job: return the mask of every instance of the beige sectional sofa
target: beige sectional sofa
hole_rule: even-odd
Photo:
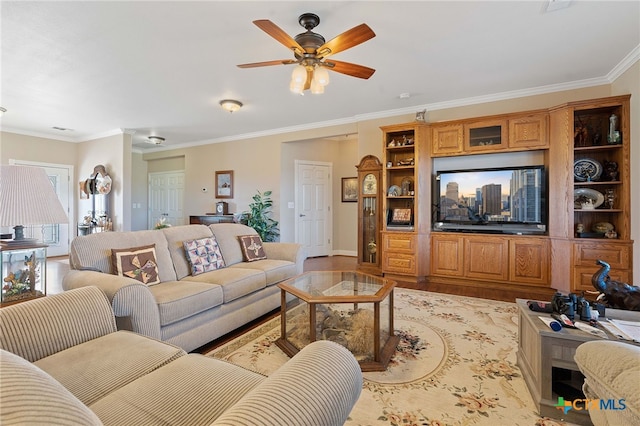
[[[85,287],[3,308],[0,313],[0,425],[48,424],[67,425],[266,425],[327,426],[343,424],[361,392],[362,378],[359,365],[351,353],[340,345],[326,341],[314,342],[306,347],[271,376],[266,377],[227,362],[197,354],[188,354],[179,347],[128,331],[117,331],[114,314],[106,296],[97,287]]]
[[[257,235],[254,229],[241,224],[221,223],[209,225],[186,225],[155,230],[124,232],[107,232],[75,237],[70,246],[70,272],[63,278],[63,288],[67,290],[87,286],[97,286],[108,296],[117,319],[118,329],[128,330],[174,344],[187,351],[191,351],[279,307],[281,294],[276,284],[303,272],[305,253],[301,245],[292,243],[270,242],[263,243],[266,259],[249,262],[244,260],[238,236]],[[123,249],[154,245],[159,284],[147,285],[133,278],[114,275],[111,258],[113,249]],[[193,276],[185,251],[184,241],[215,237],[225,264],[223,268]]]

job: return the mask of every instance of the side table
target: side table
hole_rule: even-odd
[[[574,360],[575,349],[584,342],[601,339],[586,332],[576,329],[564,328],[557,332],[550,329],[538,316],[549,316],[549,314],[531,311],[524,299],[516,299],[519,315],[519,323],[517,363],[540,415],[550,417],[584,425],[591,425],[588,410],[569,410],[566,415],[556,407],[559,397],[569,400],[584,398],[581,389],[584,378]],[[635,312],[607,309],[606,314],[607,318],[630,319],[640,321],[640,313]],[[610,340],[616,340],[616,337],[606,332]]]

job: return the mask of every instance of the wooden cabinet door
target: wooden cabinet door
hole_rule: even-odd
[[[457,235],[437,234],[431,234],[432,242],[431,265],[431,270],[433,275],[456,276],[463,276],[463,249],[464,245],[462,237]]]
[[[548,135],[549,131],[548,124],[549,121],[548,114],[537,114],[519,118],[509,119],[509,139],[508,144],[509,148],[534,149],[541,149],[549,146]]]
[[[470,278],[507,281],[508,277],[508,239],[503,237],[490,237],[485,235],[479,236],[466,236],[464,242],[465,248],[464,269],[466,277]]]
[[[433,156],[441,156],[462,153],[463,143],[463,126],[461,124],[457,125],[432,126],[432,137],[431,152]]]
[[[588,240],[575,242],[573,248],[572,277],[571,292],[579,292],[585,290],[596,291],[591,282],[591,278],[601,267],[596,264],[596,260],[602,260],[608,263],[611,267],[609,275],[612,280],[621,281],[627,283],[632,284],[631,245],[628,243],[604,242],[608,240],[603,239],[602,242],[595,240]]]
[[[509,280],[514,283],[533,284],[548,286],[549,280],[549,243],[548,239],[538,238],[519,237],[521,238],[514,238],[509,241]]]
[[[507,119],[492,119],[469,123],[464,125],[464,149],[465,153],[477,153],[501,151],[507,149],[507,142],[508,136],[507,123]]]

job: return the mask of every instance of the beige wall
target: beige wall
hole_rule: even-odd
[[[640,285],[640,249],[638,243],[640,237],[640,144],[640,61],[636,63],[612,84],[611,91],[612,95],[632,94],[630,102],[631,104],[631,139],[634,143],[630,144],[631,184],[630,192],[631,194],[631,211],[636,213],[631,216],[631,238],[637,243],[634,243],[633,258],[634,271],[633,273],[635,285]]]
[[[214,196],[214,174],[216,170],[234,170],[234,198],[228,200],[232,212],[245,211],[256,191],[273,190],[275,219],[281,221],[281,237],[283,241],[294,241],[293,209],[287,208],[287,202],[293,201],[294,181],[294,159],[301,159],[332,162],[334,168],[333,179],[334,231],[333,248],[336,253],[350,253],[356,250],[357,205],[340,202],[340,177],[356,176],[355,166],[364,155],[372,154],[382,158],[382,141],[380,126],[414,121],[413,113],[362,121],[355,123],[248,139],[145,154],[129,154],[131,141],[129,135],[120,135],[79,144],[3,132],[0,147],[0,160],[4,165],[12,158],[24,160],[76,165],[76,181],[86,178],[97,164],[104,164],[114,177],[114,206],[117,222],[124,229],[146,229],[147,193],[147,172],[177,170],[184,167],[186,178],[185,215],[196,215],[213,211],[216,200]],[[427,111],[427,121],[434,122],[552,107],[566,102],[628,93],[632,93],[631,122],[634,142],[640,140],[640,124],[637,119],[640,108],[640,61],[628,70],[613,84],[446,109]],[[631,147],[632,193],[632,211],[640,211],[639,183],[640,179],[640,151],[636,144]],[[640,237],[640,214],[632,217],[632,238],[637,241]],[[326,138],[356,133],[356,142],[341,143]],[[634,277],[640,277],[640,251],[634,243]],[[132,203],[140,204],[141,208],[131,209]],[[208,187],[208,193],[201,192],[201,187]],[[84,211],[77,207],[78,216]]]

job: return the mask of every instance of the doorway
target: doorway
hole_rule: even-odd
[[[332,208],[331,204],[332,196],[332,163],[295,160],[295,233],[296,242],[304,246],[308,257],[329,256],[332,251]]]
[[[47,250],[47,257],[64,256],[69,254],[70,234],[72,219],[74,216],[72,206],[73,197],[71,181],[73,174],[74,166],[68,165],[46,163],[17,160],[10,160],[9,163],[13,165],[19,165],[43,168],[48,176],[61,203],[68,216],[69,223],[35,225],[25,226],[24,231],[25,237],[30,238],[36,238],[48,245]]]
[[[185,224],[184,211],[184,191],[185,173],[183,169],[179,171],[149,173],[148,178],[149,209],[148,222],[149,229],[153,229],[158,221],[164,219],[165,223],[174,226]]]

